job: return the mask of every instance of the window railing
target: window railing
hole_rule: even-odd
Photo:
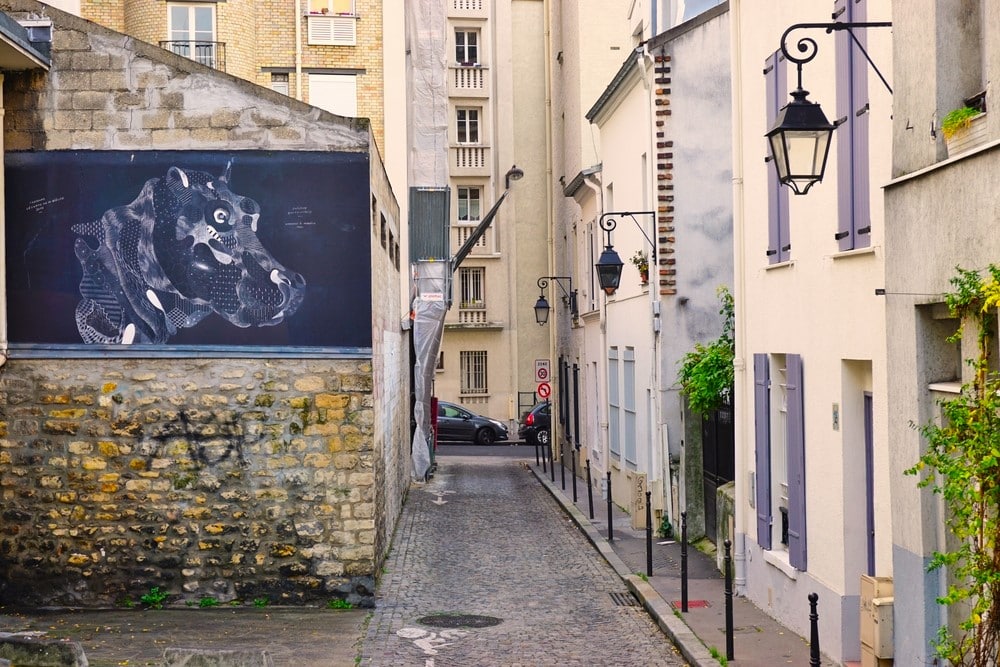
[[[217,70],[225,71],[225,42],[186,40],[159,41],[159,46],[176,54]]]
[[[453,148],[453,168],[460,171],[451,175],[478,175],[481,170],[488,169],[488,148],[484,146],[468,145],[458,145]]]
[[[487,68],[480,65],[475,66],[453,66],[451,69],[452,73],[451,82],[451,93],[456,95],[463,94],[486,93],[486,74]]]

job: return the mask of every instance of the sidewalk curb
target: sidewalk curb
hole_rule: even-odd
[[[677,646],[685,659],[695,667],[718,667],[718,661],[712,657],[707,648],[682,619],[677,617],[670,606],[649,583],[632,573],[621,559],[614,551],[611,545],[576,506],[568,503],[556,486],[529,464],[525,464],[587,537],[593,545],[637,597],[660,628]]]

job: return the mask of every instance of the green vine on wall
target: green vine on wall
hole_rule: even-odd
[[[974,373],[971,381],[964,384],[958,397],[940,402],[942,416],[940,424],[932,422],[919,428],[927,443],[927,450],[906,474],[920,475],[919,487],[928,487],[942,496],[947,508],[945,523],[956,545],[953,549],[934,553],[928,570],[944,569],[950,576],[948,591],[938,601],[965,616],[954,629],[941,627],[936,647],[939,656],[954,666],[983,667],[997,665],[1000,636],[1000,550],[998,544],[1000,505],[1000,374],[990,369],[990,352],[995,335],[996,309],[1000,301],[1000,267],[990,264],[985,280],[979,272],[960,269],[950,282],[955,290],[946,296],[946,303],[953,316],[960,318],[960,328],[948,341],[957,342],[971,323],[975,327],[977,338],[976,357],[965,360]]]
[[[733,364],[735,352],[734,327],[734,300],[727,287],[721,286],[716,290],[722,305],[719,312],[723,317],[723,331],[719,338],[707,344],[696,343],[694,349],[685,354],[681,360],[678,378],[682,393],[687,397],[690,408],[696,413],[707,414],[718,408],[731,391],[734,381],[734,371]]]

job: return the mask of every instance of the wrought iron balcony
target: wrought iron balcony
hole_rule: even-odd
[[[226,43],[220,42],[189,40],[174,40],[170,41],[160,41],[159,46],[176,54],[193,60],[199,63],[221,71],[225,71],[225,49]]]

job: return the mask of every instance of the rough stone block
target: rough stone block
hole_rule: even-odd
[[[265,650],[222,650],[179,648],[168,648],[164,650],[163,667],[273,667],[274,663],[269,653]]]

